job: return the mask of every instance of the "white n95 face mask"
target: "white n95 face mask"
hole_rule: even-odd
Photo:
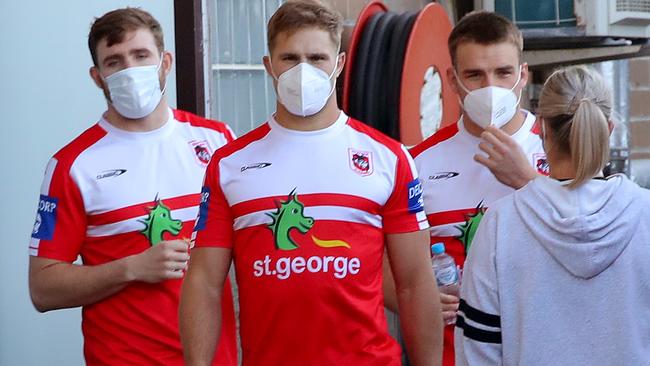
[[[335,73],[338,66],[338,52],[335,66],[330,75],[327,74],[322,70],[307,63],[300,63],[280,75],[276,80],[278,81],[277,90],[279,101],[291,114],[304,117],[314,115],[323,109],[333,92],[335,83],[331,83],[331,79]]]
[[[458,83],[467,94],[462,103],[463,110],[474,122],[483,128],[485,128],[491,124],[498,128],[500,128],[510,121],[517,111],[521,95],[521,91],[518,98],[513,91],[519,83],[521,76],[521,66],[520,66],[517,80],[515,84],[512,88],[508,89],[496,86],[490,86],[470,91],[462,83],[457,74]]]
[[[112,74],[104,79],[107,85],[112,104],[119,114],[126,118],[133,119],[139,119],[147,116],[153,112],[160,102],[164,89],[161,92],[159,76],[159,72],[162,62],[162,55],[161,62],[157,65],[131,67]]]

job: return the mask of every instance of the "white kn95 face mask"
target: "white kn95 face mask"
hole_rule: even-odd
[[[337,70],[338,64],[338,51],[337,58],[333,71],[329,75],[322,70],[305,62],[300,63],[286,71],[276,78],[277,82],[277,92],[279,101],[291,114],[304,117],[314,115],[322,110],[332,94],[335,88],[335,80],[333,84],[331,80]]]
[[[515,95],[514,90],[519,83],[521,78],[521,66],[520,66],[517,80],[514,86],[509,89],[496,86],[490,86],[470,91],[463,84],[457,74],[458,83],[467,94],[462,103],[463,110],[474,122],[483,128],[485,128],[491,124],[498,128],[502,127],[511,120],[517,111],[521,95],[521,91],[518,97]]]

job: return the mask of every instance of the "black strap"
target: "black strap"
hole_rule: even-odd
[[[484,343],[501,344],[502,340],[501,331],[490,331],[479,329],[470,325],[466,323],[463,317],[459,315],[456,321],[456,327],[463,329],[463,335],[468,338],[476,341]]]
[[[462,311],[468,319],[480,324],[491,327],[500,328],[500,316],[487,313],[473,307],[467,304],[464,299],[460,299],[459,306],[459,311]]]

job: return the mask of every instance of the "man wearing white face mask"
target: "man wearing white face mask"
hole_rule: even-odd
[[[300,366],[307,365],[375,366],[400,365],[401,348],[388,334],[383,308],[382,285],[382,257],[385,249],[394,268],[404,336],[413,365],[440,365],[442,329],[437,290],[427,257],[428,243],[426,218],[422,208],[420,184],[411,157],[402,145],[344,114],[337,106],[334,84],[345,63],[345,55],[338,52],[342,28],[341,15],[316,1],[286,1],[270,19],[268,27],[269,55],[263,59],[268,73],[274,79],[278,97],[276,112],[264,124],[217,152],[209,165],[203,190],[205,197],[193,236],[194,246],[181,300],[181,335],[188,365],[204,365],[212,356],[220,325],[218,306],[220,293],[232,258],[235,265],[240,297],[240,331],[244,365]]]
[[[335,90],[332,79],[338,69],[338,63],[339,57],[336,57],[336,62],[329,75],[323,70],[308,63],[302,62],[291,68],[283,73],[278,77],[275,73],[270,58],[267,58],[269,71],[277,83],[277,94],[279,103],[291,114],[304,117],[312,116],[322,110]],[[340,45],[337,48],[336,55],[339,55]]]
[[[447,251],[461,268],[464,262],[475,232],[484,213],[493,202],[515,190],[499,182],[486,167],[474,160],[476,155],[491,147],[480,139],[485,127],[496,128],[511,136],[525,153],[529,163],[542,174],[546,174],[548,169],[541,140],[536,129],[535,116],[531,113],[519,108],[522,91],[528,79],[528,67],[522,60],[523,42],[521,32],[506,18],[491,12],[473,12],[461,19],[451,33],[448,43],[453,65],[447,74],[463,108],[463,114],[458,122],[444,128],[411,150],[418,170],[422,175],[424,205],[431,228],[431,243],[444,242]],[[443,316],[447,324],[455,322],[459,304],[458,296],[441,294]],[[444,365],[454,365],[453,326],[447,326],[445,332]],[[480,331],[467,324],[476,324],[469,311],[461,305],[460,310],[469,321],[456,325],[464,327],[466,334],[480,335]]]
[[[84,353],[87,365],[184,365],[178,329],[177,311],[181,281],[188,261],[188,242],[201,198],[200,189],[206,166],[213,151],[235,138],[226,124],[209,120],[169,107],[164,94],[167,76],[171,69],[172,55],[164,49],[162,30],[159,23],[148,13],[135,7],[112,11],[95,20],[90,30],[88,42],[94,65],[89,73],[106,98],[109,107],[98,122],[54,155],[46,169],[30,246],[30,291],[35,308],[42,311],[83,306]],[[237,365],[234,316],[230,288],[225,287],[223,297],[223,335],[213,364]],[[84,265],[72,264],[80,255]]]

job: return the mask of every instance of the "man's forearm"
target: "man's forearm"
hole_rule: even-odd
[[[397,290],[401,326],[411,364],[418,366],[441,365],[443,339],[443,326],[439,298],[434,286],[428,281],[423,281],[411,288]]]
[[[384,254],[382,264],[383,276],[382,287],[384,299],[384,307],[393,312],[397,314],[399,312],[395,284],[394,279],[390,265],[386,254]]]
[[[189,258],[187,242],[182,239],[162,242],[142,252],[99,265],[89,266],[85,265],[81,266],[61,261],[37,257],[30,257],[30,291],[34,305],[40,311],[46,311],[61,308],[67,308],[88,305],[101,300],[121,290],[130,282],[139,281],[154,283],[169,279],[181,279]]]
[[[180,332],[185,362],[189,366],[207,366],[211,364],[216,348],[217,341],[220,335],[221,323],[221,291],[212,289],[199,279],[193,278],[188,274],[183,284],[179,310]]]
[[[128,272],[126,260],[122,259],[96,266],[76,265],[65,262],[47,260],[32,257],[30,265],[30,292],[35,308],[41,312],[64,308],[70,308],[88,305],[99,301],[120,291],[132,280]]]

